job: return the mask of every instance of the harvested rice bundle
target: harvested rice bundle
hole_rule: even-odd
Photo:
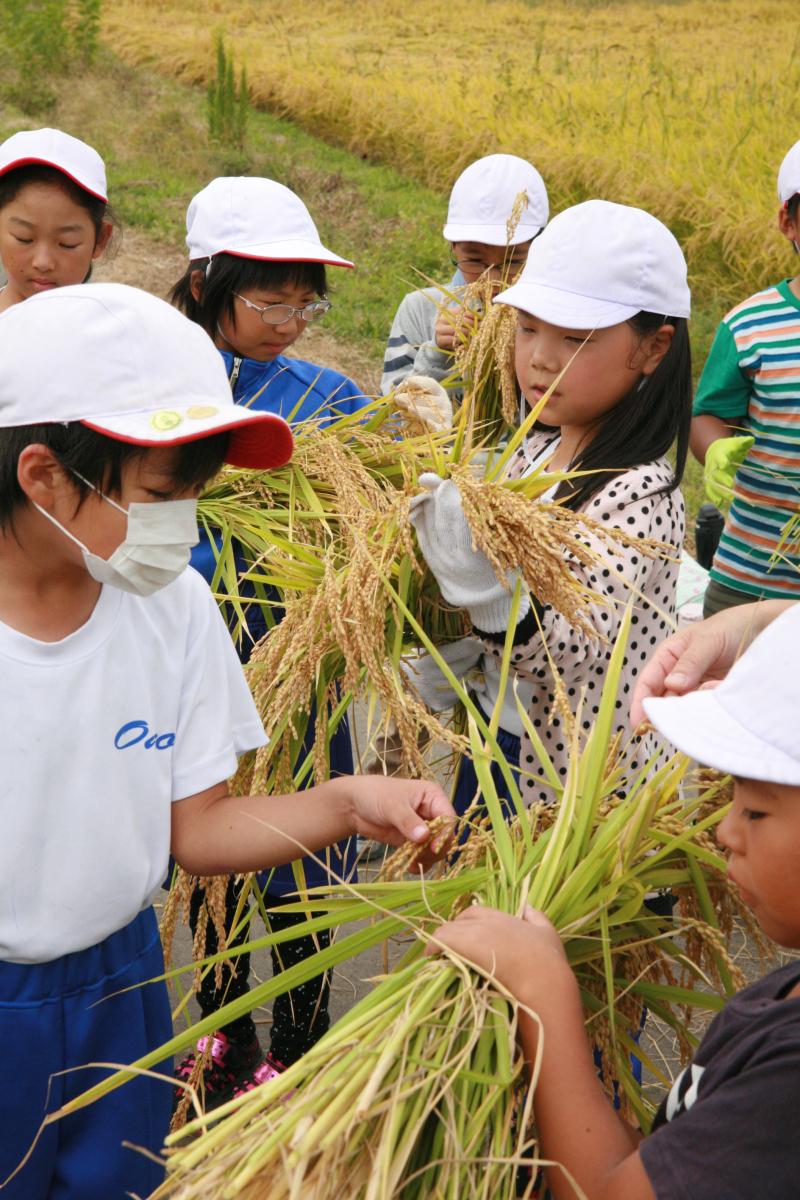
[[[420,442],[382,443],[371,434],[342,440],[335,428],[315,431],[310,446],[300,445],[296,467],[283,468],[283,475],[301,471],[304,488],[311,488],[321,509],[333,489],[338,489],[334,508],[318,513],[315,544],[295,542],[284,532],[246,577],[256,584],[279,586],[285,599],[283,618],[254,651],[249,667],[251,687],[271,743],[256,755],[248,789],[287,788],[305,733],[311,697],[316,699],[317,731],[312,768],[317,779],[326,777],[328,737],[347,700],[369,692],[380,700],[384,717],[395,720],[408,772],[423,773],[420,745],[433,738],[460,752],[466,748],[465,740],[424,707],[399,664],[410,647],[460,638],[468,631],[465,614],[447,609],[413,543],[408,508],[419,476],[431,461],[430,445],[420,454]],[[578,585],[570,562],[589,564],[603,561],[603,548],[625,539],[625,535],[558,504],[530,502],[553,482],[554,475],[538,471],[514,481],[475,477],[469,455],[459,461],[437,466],[457,480],[476,543],[485,551],[502,578],[508,569],[519,569],[526,585],[541,602],[556,607],[577,627],[590,628],[584,613],[603,599]],[[297,530],[300,523],[291,511],[283,515],[288,526]],[[636,541],[644,553],[658,554],[660,547]],[[398,459],[386,473],[387,458],[395,454]]]
[[[722,993],[739,984],[725,945],[739,903],[728,889],[724,860],[714,845],[712,830],[727,809],[719,783],[686,788],[687,759],[675,755],[650,774],[626,780],[616,746],[609,744],[624,635],[617,645],[596,723],[580,751],[577,742],[561,805],[525,811],[516,791],[517,818],[507,827],[489,772],[490,753],[471,721],[470,735],[490,822],[478,825],[443,879],[365,884],[294,906],[300,911],[325,909],[331,922],[353,913],[355,897],[364,897],[361,909],[399,916],[419,937],[400,963],[306,1056],[279,1078],[169,1137],[169,1175],[156,1197],[285,1200],[308,1193],[319,1200],[482,1196],[508,1200],[517,1195],[519,1164],[537,1164],[530,1117],[535,1090],[523,1087],[523,1067],[515,1042],[517,1011],[505,994],[457,958],[424,960],[422,947],[444,914],[453,915],[474,899],[516,914],[526,902],[545,911],[560,932],[581,986],[589,1032],[604,1053],[606,1081],[618,1078],[626,1102],[646,1124],[648,1111],[631,1076],[629,1056],[644,1003],[675,1030],[687,1052],[693,1042],[684,1014],[693,1007],[717,1010]],[[680,896],[675,924],[642,908],[646,892],[669,888]],[[660,1069],[637,1051],[657,1077]]]

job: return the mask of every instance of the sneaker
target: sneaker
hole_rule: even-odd
[[[285,1065],[268,1054],[253,1070],[244,1072],[235,1083],[232,1093],[232,1097],[237,1097],[253,1090],[262,1084],[266,1083],[282,1074],[286,1069]]]
[[[222,1102],[230,1096],[238,1075],[251,1069],[261,1060],[262,1052],[257,1037],[246,1043],[230,1040],[223,1032],[217,1032],[211,1038],[205,1037],[199,1039],[196,1048],[181,1061],[175,1072],[176,1079],[189,1083],[196,1074],[199,1058],[206,1053],[210,1040],[211,1047],[210,1058],[203,1071],[201,1080],[194,1083],[203,1097],[206,1108],[210,1108]],[[175,1100],[176,1104],[187,1094],[185,1088],[177,1087]]]

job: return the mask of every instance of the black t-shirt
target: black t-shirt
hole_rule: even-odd
[[[680,1074],[656,1116],[651,1135],[640,1144],[639,1151],[657,1200],[796,1200],[800,1195],[800,997],[783,998],[800,980],[800,962],[793,962],[736,994],[714,1019],[691,1064]]]

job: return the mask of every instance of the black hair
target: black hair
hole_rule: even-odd
[[[800,193],[795,193],[788,201],[786,206],[788,215],[791,220],[795,220],[800,208]]]
[[[95,228],[95,243],[99,237],[104,223],[110,223],[114,226],[115,238],[120,233],[120,226],[115,214],[108,202],[89,193],[61,171],[45,164],[34,163],[21,166],[10,171],[0,177],[0,210],[14,200],[23,187],[29,184],[43,183],[60,187],[72,201],[86,211]],[[86,281],[91,276],[91,266]]]
[[[655,493],[669,494],[679,486],[685,467],[688,449],[692,402],[691,354],[687,320],[642,311],[627,322],[643,338],[667,324],[673,326],[674,333],[667,351],[651,375],[645,376],[607,414],[586,446],[579,450],[571,466],[575,469],[593,471],[591,475],[561,484],[556,494],[572,511],[581,508],[614,478],[634,467],[649,463],[665,455],[675,444],[675,465],[671,480]]]
[[[78,422],[64,423],[53,422],[0,429],[0,531],[12,525],[14,512],[28,501],[18,482],[18,462],[21,454],[28,445],[41,444],[48,448],[71,477],[78,493],[78,508],[88,494],[91,486],[111,495],[121,493],[123,465],[144,456],[152,447],[122,442],[95,431]],[[227,451],[229,435],[226,431],[179,445],[175,463],[173,482],[176,489],[202,486],[219,471]]]
[[[217,324],[224,315],[235,324],[234,294],[252,290],[272,291],[287,287],[307,288],[323,299],[327,294],[327,278],[324,263],[298,261],[286,262],[247,258],[227,253],[219,253],[210,260],[206,257],[192,260],[184,274],[174,286],[170,294],[170,301],[190,319],[201,326],[213,338],[217,335]],[[191,275],[198,270],[204,272],[200,301],[196,300],[191,291]]]

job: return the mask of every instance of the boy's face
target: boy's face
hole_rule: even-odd
[[[765,933],[780,945],[791,948],[800,948],[800,786],[780,785],[751,780],[736,779],[732,808],[718,827],[717,836],[720,843],[729,853],[729,876],[739,889],[744,900],[752,909]]]
[[[234,321],[225,316],[219,320],[217,343],[220,349],[261,362],[270,362],[288,349],[305,332],[306,322],[298,313],[279,324],[265,323],[260,313],[246,304],[241,298],[235,297],[233,301],[234,307]],[[319,297],[312,287],[288,285],[277,289],[250,289],[241,293],[244,299],[262,308],[272,305],[288,305],[298,309],[317,301]]]
[[[514,279],[524,265],[530,245],[530,241],[518,245],[512,246],[497,246],[476,242],[452,242],[453,259],[468,285],[475,282],[486,272],[490,272],[488,277],[497,283]]]
[[[105,559],[109,558],[125,538],[127,530],[127,516],[91,490],[75,512],[77,491],[73,480],[65,475],[59,484],[52,513],[66,528],[95,554]],[[197,498],[202,490],[200,485],[187,488],[176,488],[174,481],[179,448],[175,447],[153,448],[123,464],[120,492],[111,497],[126,510],[131,503],[156,503],[168,500]],[[72,558],[76,565],[84,566],[80,548],[52,527],[53,547],[61,556]]]
[[[103,226],[100,237],[96,236],[95,227],[86,209],[73,201],[65,190],[55,184],[38,182],[26,184],[0,212],[0,255],[8,277],[8,295],[12,304],[43,291],[62,286],[82,283],[88,274],[92,261],[102,254],[111,232],[110,224]]]
[[[790,216],[788,206],[782,206],[778,214],[778,226],[782,234],[792,243],[796,251],[800,246],[800,206],[797,207],[794,216]]]

